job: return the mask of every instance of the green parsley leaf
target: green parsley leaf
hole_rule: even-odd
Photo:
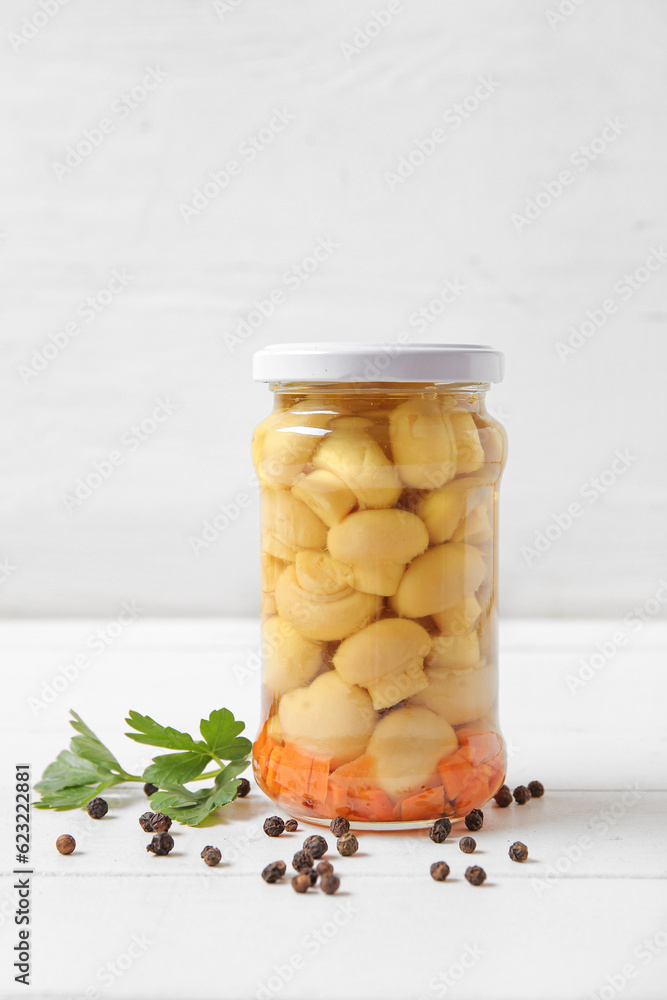
[[[34,804],[38,808],[72,808],[84,805],[99,792],[100,787],[107,788],[121,782],[124,778],[112,774],[104,767],[99,767],[86,759],[77,757],[74,753],[66,750],[61,752],[57,759],[47,767],[41,780],[35,784],[35,789],[41,793],[41,801]]]
[[[202,720],[200,724],[200,731],[205,741],[215,756],[223,760],[238,760],[247,756],[252,748],[251,742],[245,737],[238,738],[238,734],[245,730],[245,723],[235,720],[234,716],[227,708],[212,711],[208,720]]]
[[[200,741],[194,741],[190,735],[169,727],[163,727],[150,717],[142,715],[134,711],[130,711],[126,723],[138,732],[124,734],[130,738],[141,743],[178,750],[207,751],[206,745]]]
[[[163,788],[167,785],[173,783],[183,784],[196,778],[203,773],[206,767],[212,759],[210,755],[197,752],[186,751],[181,753],[175,753],[157,756],[153,759],[153,763],[144,770],[143,777],[146,781]]]
[[[197,826],[213,812],[232,801],[236,798],[239,782],[237,777],[249,764],[248,760],[231,762],[217,775],[212,788],[202,789],[193,794],[186,789],[175,788],[167,793],[157,793],[151,797],[151,809],[162,812],[188,826]]]
[[[70,710],[70,714],[74,717],[74,721],[70,720],[70,725],[82,735],[73,737],[70,746],[73,752],[79,756],[95,763],[101,767],[106,765],[107,770],[123,774],[123,770],[119,762],[111,752],[88,727],[74,710]]]

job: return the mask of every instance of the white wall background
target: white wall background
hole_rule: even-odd
[[[579,0],[560,21],[549,17],[561,0],[403,0],[383,30],[355,53],[340,47],[365,41],[358,32],[389,0],[140,0],[3,1],[1,31],[0,263],[3,288],[2,489],[0,599],[4,615],[116,614],[122,601],[135,599],[145,614],[253,614],[258,608],[257,498],[206,550],[195,555],[189,542],[220,509],[248,491],[250,433],[270,407],[269,391],[249,379],[252,350],[280,340],[343,339],[391,340],[408,328],[416,340],[492,343],[507,354],[507,379],[491,396],[490,407],[507,425],[511,447],[502,501],[502,604],[506,615],[619,615],[652,598],[667,573],[665,407],[665,264],[627,298],[614,285],[666,242],[664,126],[667,6],[657,0]],[[187,223],[179,206],[231,159],[241,166],[226,188]],[[530,565],[521,550],[573,501],[582,503],[582,515]],[[115,449],[124,461],[90,498],[71,511],[62,499]],[[253,306],[279,288],[286,298],[250,339],[231,351],[228,340]],[[391,187],[385,176],[438,126],[447,138],[405,182]],[[555,347],[609,298],[618,310],[565,361]],[[573,181],[520,233],[511,218],[566,168]],[[323,238],[340,245],[326,262],[294,291],[281,278]],[[422,334],[410,322],[411,313],[437,296],[448,279],[466,288]],[[114,268],[129,274],[129,284],[91,322],[81,314],[81,302],[105,289]],[[610,467],[618,448],[634,460],[595,503],[580,496],[585,483]],[[275,109],[284,109],[294,118],[251,162],[240,144],[270,123]],[[134,451],[126,434],[153,410],[159,398],[178,409]],[[105,117],[112,122],[99,145],[69,171],[53,167]],[[456,127],[451,109],[475,92],[480,77],[493,79],[493,94]],[[583,171],[577,149],[600,137],[607,119],[620,120],[619,133]],[[165,78],[128,113],[119,104],[152,68]],[[51,337],[74,322],[80,331],[36,373]]]

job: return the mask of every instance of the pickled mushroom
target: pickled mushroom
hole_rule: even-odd
[[[458,739],[451,725],[441,716],[417,704],[409,704],[384,715],[377,724],[368,742],[367,753],[376,759],[375,780],[389,795],[397,798],[430,786],[439,761],[454,752],[458,747]]]
[[[345,681],[366,688],[371,696],[375,710],[389,708],[423,689],[428,683],[423,667],[425,657],[431,648],[431,638],[425,630],[415,622],[407,619],[394,618],[377,621],[342,641],[333,657],[334,666]]]
[[[266,687],[275,697],[308,683],[316,676],[322,665],[322,647],[302,634],[288,621],[276,615],[265,622],[262,628],[263,682]]]
[[[409,486],[422,489],[436,489],[455,477],[457,470],[457,446],[450,408],[437,400],[416,398],[406,401],[395,408],[390,417],[390,437],[393,455],[401,480]]]
[[[328,671],[315,679],[309,686],[296,689],[284,695],[281,699],[278,712],[280,725],[285,740],[294,743],[311,755],[332,758],[330,765],[332,769],[355,759],[364,753],[377,719],[369,694],[360,687],[348,685],[335,671]]]
[[[311,472],[301,474],[296,478],[292,487],[293,496],[304,503],[329,527],[338,523],[357,506],[357,499],[355,495],[337,475],[324,469],[317,469]]]
[[[396,593],[390,600],[390,606],[401,617],[419,618],[439,612],[460,602],[466,597],[473,596],[486,575],[486,565],[482,555],[476,547],[456,542],[447,542],[429,549],[410,563],[403,576]]]
[[[334,423],[332,430],[322,442],[313,457],[312,462],[316,469],[323,469],[338,476],[354,494],[361,508],[390,508],[397,502],[401,492],[401,484],[396,470],[374,439],[361,428],[341,426],[337,430]]]
[[[390,596],[396,593],[407,563],[425,550],[428,544],[428,535],[425,525],[419,517],[406,511],[394,509],[360,511],[350,514],[339,524],[329,530],[327,542],[330,553],[338,560],[351,566],[353,573],[353,585],[359,590],[384,596]]]
[[[425,707],[437,713],[451,725],[459,725],[475,719],[489,711],[495,702],[497,685],[494,668],[482,662],[473,667],[464,669],[453,669],[449,667],[437,666],[427,668],[426,672],[429,682],[428,686],[411,698],[410,702],[415,705]]]
[[[380,597],[360,592],[348,586],[344,586],[337,593],[320,595],[310,592],[299,585],[295,564],[290,564],[278,578],[275,595],[277,609],[280,615],[288,620],[304,635],[312,639],[324,641],[342,639],[368,624],[379,615],[381,605]]]

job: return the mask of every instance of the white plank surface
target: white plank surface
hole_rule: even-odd
[[[561,0],[406,1],[380,34],[348,60],[342,50],[389,0],[217,0],[70,0],[24,45],[10,40],[41,7],[38,0],[4,0],[0,6],[0,131],[0,272],[3,289],[2,455],[7,464],[0,522],[0,557],[15,568],[0,588],[0,607],[15,615],[113,615],[121,602],[135,596],[148,614],[254,614],[258,608],[257,498],[207,550],[195,556],[188,540],[248,488],[250,430],[269,411],[269,392],[249,379],[252,350],[278,340],[394,339],[405,330],[414,340],[493,343],[507,352],[507,380],[491,394],[490,406],[507,424],[510,446],[501,517],[504,612],[513,615],[623,615],[655,594],[667,557],[663,518],[667,494],[664,454],[664,265],[623,300],[613,287],[664,243],[664,43],[667,6],[659,0],[566,0],[572,14],[553,27],[546,16]],[[178,207],[272,118],[274,107],[286,107],[295,118],[190,225]],[[52,168],[153,66],[167,75],[72,173],[58,180]],[[340,247],[235,351],[224,340],[273,289],[284,290],[283,275],[330,235]],[[384,175],[441,125],[448,139],[404,184],[391,191]],[[576,178],[529,228],[517,234],[511,220],[568,166]],[[573,502],[582,502],[583,515],[529,568],[521,552]],[[119,447],[125,462],[78,508],[68,510],[62,498]],[[618,310],[564,362],[555,350],[612,296]],[[133,279],[91,323],[77,313],[82,301],[102,290],[117,267]],[[20,373],[66,324],[76,321],[82,331],[40,372],[23,381]],[[158,397],[178,407],[137,449],[121,442],[133,426],[150,414]],[[579,148],[593,144],[610,117],[625,129],[581,172],[569,161]],[[475,91],[481,76],[499,81],[497,90],[456,127],[442,120]],[[637,459],[612,485],[583,500],[580,490],[610,467],[618,448]],[[413,315],[437,298],[446,281],[464,284],[465,292],[421,330]]]
[[[664,830],[667,817],[664,655],[667,628],[655,623],[647,627],[582,689],[571,695],[564,679],[612,628],[613,622],[508,622],[503,624],[502,716],[511,749],[510,784],[538,778],[548,787],[544,799],[504,810],[489,806],[475,857],[463,856],[454,837],[442,846],[432,844],[425,833],[365,834],[357,857],[334,859],[343,882],[338,896],[295,895],[289,885],[266,886],[258,876],[263,865],[282,856],[287,862],[301,841],[301,832],[270,842],[261,831],[262,819],[275,810],[256,788],[203,829],[178,828],[174,853],[166,859],[149,856],[136,818],[147,803],[139,788],[109,792],[110,816],[97,823],[81,812],[33,814],[33,995],[44,1000],[99,998],[197,1000],[204,997],[369,1000],[429,1000],[441,996],[491,1000],[664,999],[667,976],[667,861]],[[124,714],[132,707],[187,730],[214,706],[225,703],[246,720],[252,735],[257,718],[259,672],[253,667],[257,629],[255,621],[137,621],[49,706],[34,715],[26,703],[88,644],[96,623],[81,621],[4,623],[0,629],[5,675],[1,723],[4,746],[0,926],[3,961],[1,995],[9,1000],[26,995],[23,987],[12,984],[5,959],[14,943],[9,780],[13,761],[30,760],[35,778],[67,741],[66,710],[74,706],[130,769],[141,768],[150,756],[122,736]],[[207,870],[197,855],[210,841],[220,847],[225,862],[217,870]],[[477,890],[462,879],[466,865],[476,861],[488,871],[488,884]],[[510,862],[506,849],[515,838],[529,845],[531,859],[523,866]],[[445,885],[431,881],[428,865],[439,858],[449,861],[453,874]],[[59,857],[52,843],[65,830],[77,838],[77,853]]]

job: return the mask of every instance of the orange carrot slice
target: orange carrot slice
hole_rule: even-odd
[[[400,819],[404,821],[413,821],[436,818],[444,814],[445,810],[445,791],[442,785],[435,787],[411,796],[402,800],[399,811]]]

